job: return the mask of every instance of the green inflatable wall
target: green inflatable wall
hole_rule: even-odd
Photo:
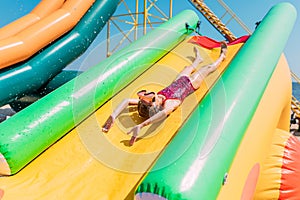
[[[231,62],[225,72],[197,107],[175,137],[167,147],[152,169],[137,188],[136,192],[139,199],[154,198],[158,198],[171,200],[184,199],[190,200],[207,199],[216,199],[241,141],[246,130],[265,90],[287,41],[294,24],[296,17],[296,10],[290,3],[281,3],[274,6],[267,14],[257,29],[240,50]]]
[[[17,172],[52,144],[73,128],[84,119],[115,94],[118,92],[173,48],[187,36],[187,32],[185,26],[186,22],[195,27],[199,19],[196,13],[190,10],[185,10],[127,47],[121,50],[90,69],[51,93],[23,110],[9,119],[0,124],[0,152],[6,160],[10,168],[12,174]]]

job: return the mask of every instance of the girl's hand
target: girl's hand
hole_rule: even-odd
[[[105,123],[102,127],[102,131],[106,133],[109,131],[112,126],[114,122],[114,118],[111,116],[109,116],[109,117]]]
[[[136,140],[137,137],[141,129],[141,125],[137,125],[133,127],[127,134],[128,134],[132,133],[133,135],[130,141],[130,145],[132,146]]]

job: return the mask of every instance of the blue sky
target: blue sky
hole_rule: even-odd
[[[245,0],[223,0],[236,14],[251,30],[254,30],[255,22],[260,21],[265,15],[272,6],[280,2],[289,2],[295,6],[298,12],[299,17],[300,15],[300,0],[285,0],[287,1],[279,0],[251,0],[253,1]],[[1,0],[0,15],[0,27],[30,12],[41,0]],[[291,70],[300,76],[300,54],[299,48],[300,40],[300,22],[298,16],[297,18],[296,24],[292,32],[285,49],[284,52],[287,57]],[[223,39],[206,21],[203,16],[199,14],[201,20],[203,21],[201,29],[202,33],[219,40]],[[188,1],[189,0],[177,0],[173,2],[174,6],[173,10],[173,14],[175,15],[184,9],[194,9]],[[224,14],[224,10],[220,8],[217,0],[207,0],[206,3],[213,11],[215,13],[220,16]],[[231,22],[227,25],[230,29],[236,36],[240,36],[246,34],[240,27]],[[107,39],[104,37],[102,37],[97,41]],[[169,2],[170,1],[164,0],[159,0],[162,2]]]

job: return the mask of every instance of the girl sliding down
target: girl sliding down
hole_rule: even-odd
[[[171,113],[178,108],[186,97],[198,89],[203,81],[210,73],[214,72],[225,58],[227,51],[227,45],[225,42],[221,42],[221,49],[219,58],[213,63],[208,65],[204,66],[197,71],[196,68],[203,60],[200,55],[198,49],[194,47],[195,59],[191,66],[186,66],[179,74],[175,80],[167,87],[158,92],[142,90],[137,93],[138,99],[127,99],[123,100],[117,108],[113,112],[102,127],[102,132],[108,132],[115,120],[122,111],[128,106],[137,105],[138,111],[140,116],[146,119],[145,121],[133,127],[127,134],[133,133],[130,141],[130,145],[133,145],[137,138],[138,134],[143,127],[153,123],[155,123],[163,120]]]

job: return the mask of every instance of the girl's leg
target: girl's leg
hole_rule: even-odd
[[[221,50],[219,58],[213,63],[209,65],[207,65],[203,67],[194,73],[190,78],[192,84],[195,89],[198,89],[200,86],[202,82],[208,75],[216,70],[224,59],[225,59],[227,51],[227,46],[225,42],[222,42],[221,45]]]
[[[196,69],[198,65],[202,62],[203,62],[203,59],[200,54],[198,49],[195,47],[194,46],[195,58],[195,59],[191,65],[187,66],[182,70],[178,76],[178,77],[183,76],[190,76]]]

